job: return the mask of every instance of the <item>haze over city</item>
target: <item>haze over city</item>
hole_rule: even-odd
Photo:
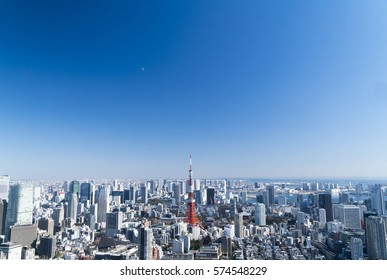
[[[386,177],[387,149],[385,149],[387,105],[387,32],[387,1],[349,1],[204,1],[119,1],[114,3],[89,1],[2,1],[0,5],[0,125],[2,129],[0,140],[0,174],[10,174],[12,179],[83,178],[185,178],[187,173],[186,162],[189,155],[194,155],[195,178],[272,177],[292,178],[301,177]]]

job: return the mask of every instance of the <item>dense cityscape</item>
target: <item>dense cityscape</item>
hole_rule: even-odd
[[[187,179],[160,179],[138,180],[133,179],[52,181],[12,181],[9,175],[0,176],[0,259],[131,260],[339,260],[368,260],[387,259],[386,232],[387,213],[385,199],[386,187],[382,184],[342,181],[316,180],[312,181],[300,180],[203,179],[194,179],[191,160]]]

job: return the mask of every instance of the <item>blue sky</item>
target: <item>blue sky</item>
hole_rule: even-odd
[[[193,156],[195,177],[386,177],[387,171],[387,16],[387,1],[177,1],[59,1],[0,1],[0,173],[8,174],[13,178],[102,178],[187,177],[189,154]]]

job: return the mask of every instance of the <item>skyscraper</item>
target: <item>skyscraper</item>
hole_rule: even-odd
[[[109,205],[110,199],[109,188],[106,186],[102,186],[99,191],[98,204],[98,209],[97,221],[99,222],[106,223],[106,213],[109,212]]]
[[[122,224],[122,216],[123,216],[121,211],[114,211],[116,212],[108,213],[106,215],[106,236],[113,238],[115,234],[119,233],[120,228],[121,230]]]
[[[20,184],[11,185],[9,190],[8,207],[7,211],[6,228],[6,235],[10,227],[14,225],[28,225],[32,224],[33,212],[33,199],[34,189],[32,183],[18,183]]]
[[[148,203],[148,192],[147,187],[146,185],[142,185],[140,190],[141,202],[145,204]]]
[[[380,185],[381,184],[375,184],[370,193],[371,205],[373,211],[376,211],[379,217],[386,214],[386,203],[384,199],[385,188]]]
[[[319,211],[319,222],[323,224],[326,224],[327,221],[326,216],[326,210],[322,208],[320,208]]]
[[[275,198],[274,193],[275,195],[274,189],[274,185],[270,185],[266,187],[268,200],[268,205],[271,206],[274,202],[274,196]]]
[[[78,201],[78,197],[76,193],[72,193],[70,198],[68,210],[68,216],[71,220],[71,224],[72,226],[75,222],[76,224],[77,213]]]
[[[8,205],[7,200],[3,199],[4,200],[0,199],[0,235],[4,235],[5,234],[6,220],[7,209]]]
[[[266,225],[266,212],[265,205],[261,203],[257,203],[255,206],[255,225],[262,226],[262,225]]]
[[[385,223],[382,218],[374,216],[368,216],[366,223],[366,232],[367,248],[368,258],[372,260],[387,260],[386,227]]]
[[[207,188],[207,205],[215,205],[215,189],[213,188]]]
[[[8,175],[0,175],[0,200],[5,199],[7,200],[8,198],[9,187],[10,183],[10,179]]]
[[[79,197],[80,191],[80,185],[78,181],[74,180],[70,182],[69,188],[69,192],[72,193],[76,193]]]
[[[180,186],[178,183],[173,183],[173,193],[175,201],[175,204],[178,205],[181,203],[181,199]]]
[[[332,202],[332,198],[330,193],[323,193],[319,194],[319,208],[321,208],[325,209],[326,213],[326,222],[333,221],[333,211]]]
[[[243,238],[243,213],[240,213],[236,214],[234,219],[235,229],[235,236],[239,238]]]
[[[354,229],[361,229],[360,216],[360,210],[358,206],[352,205],[340,205],[339,208],[339,219],[343,224],[345,228]]]
[[[141,260],[151,260],[152,256],[152,248],[153,234],[151,229],[143,226],[142,225],[139,229],[138,238],[138,258]]]

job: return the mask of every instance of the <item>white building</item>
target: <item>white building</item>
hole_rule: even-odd
[[[358,206],[352,205],[340,205],[339,208],[339,218],[340,222],[342,222],[345,228],[356,229],[361,229],[360,214],[360,210]]]

